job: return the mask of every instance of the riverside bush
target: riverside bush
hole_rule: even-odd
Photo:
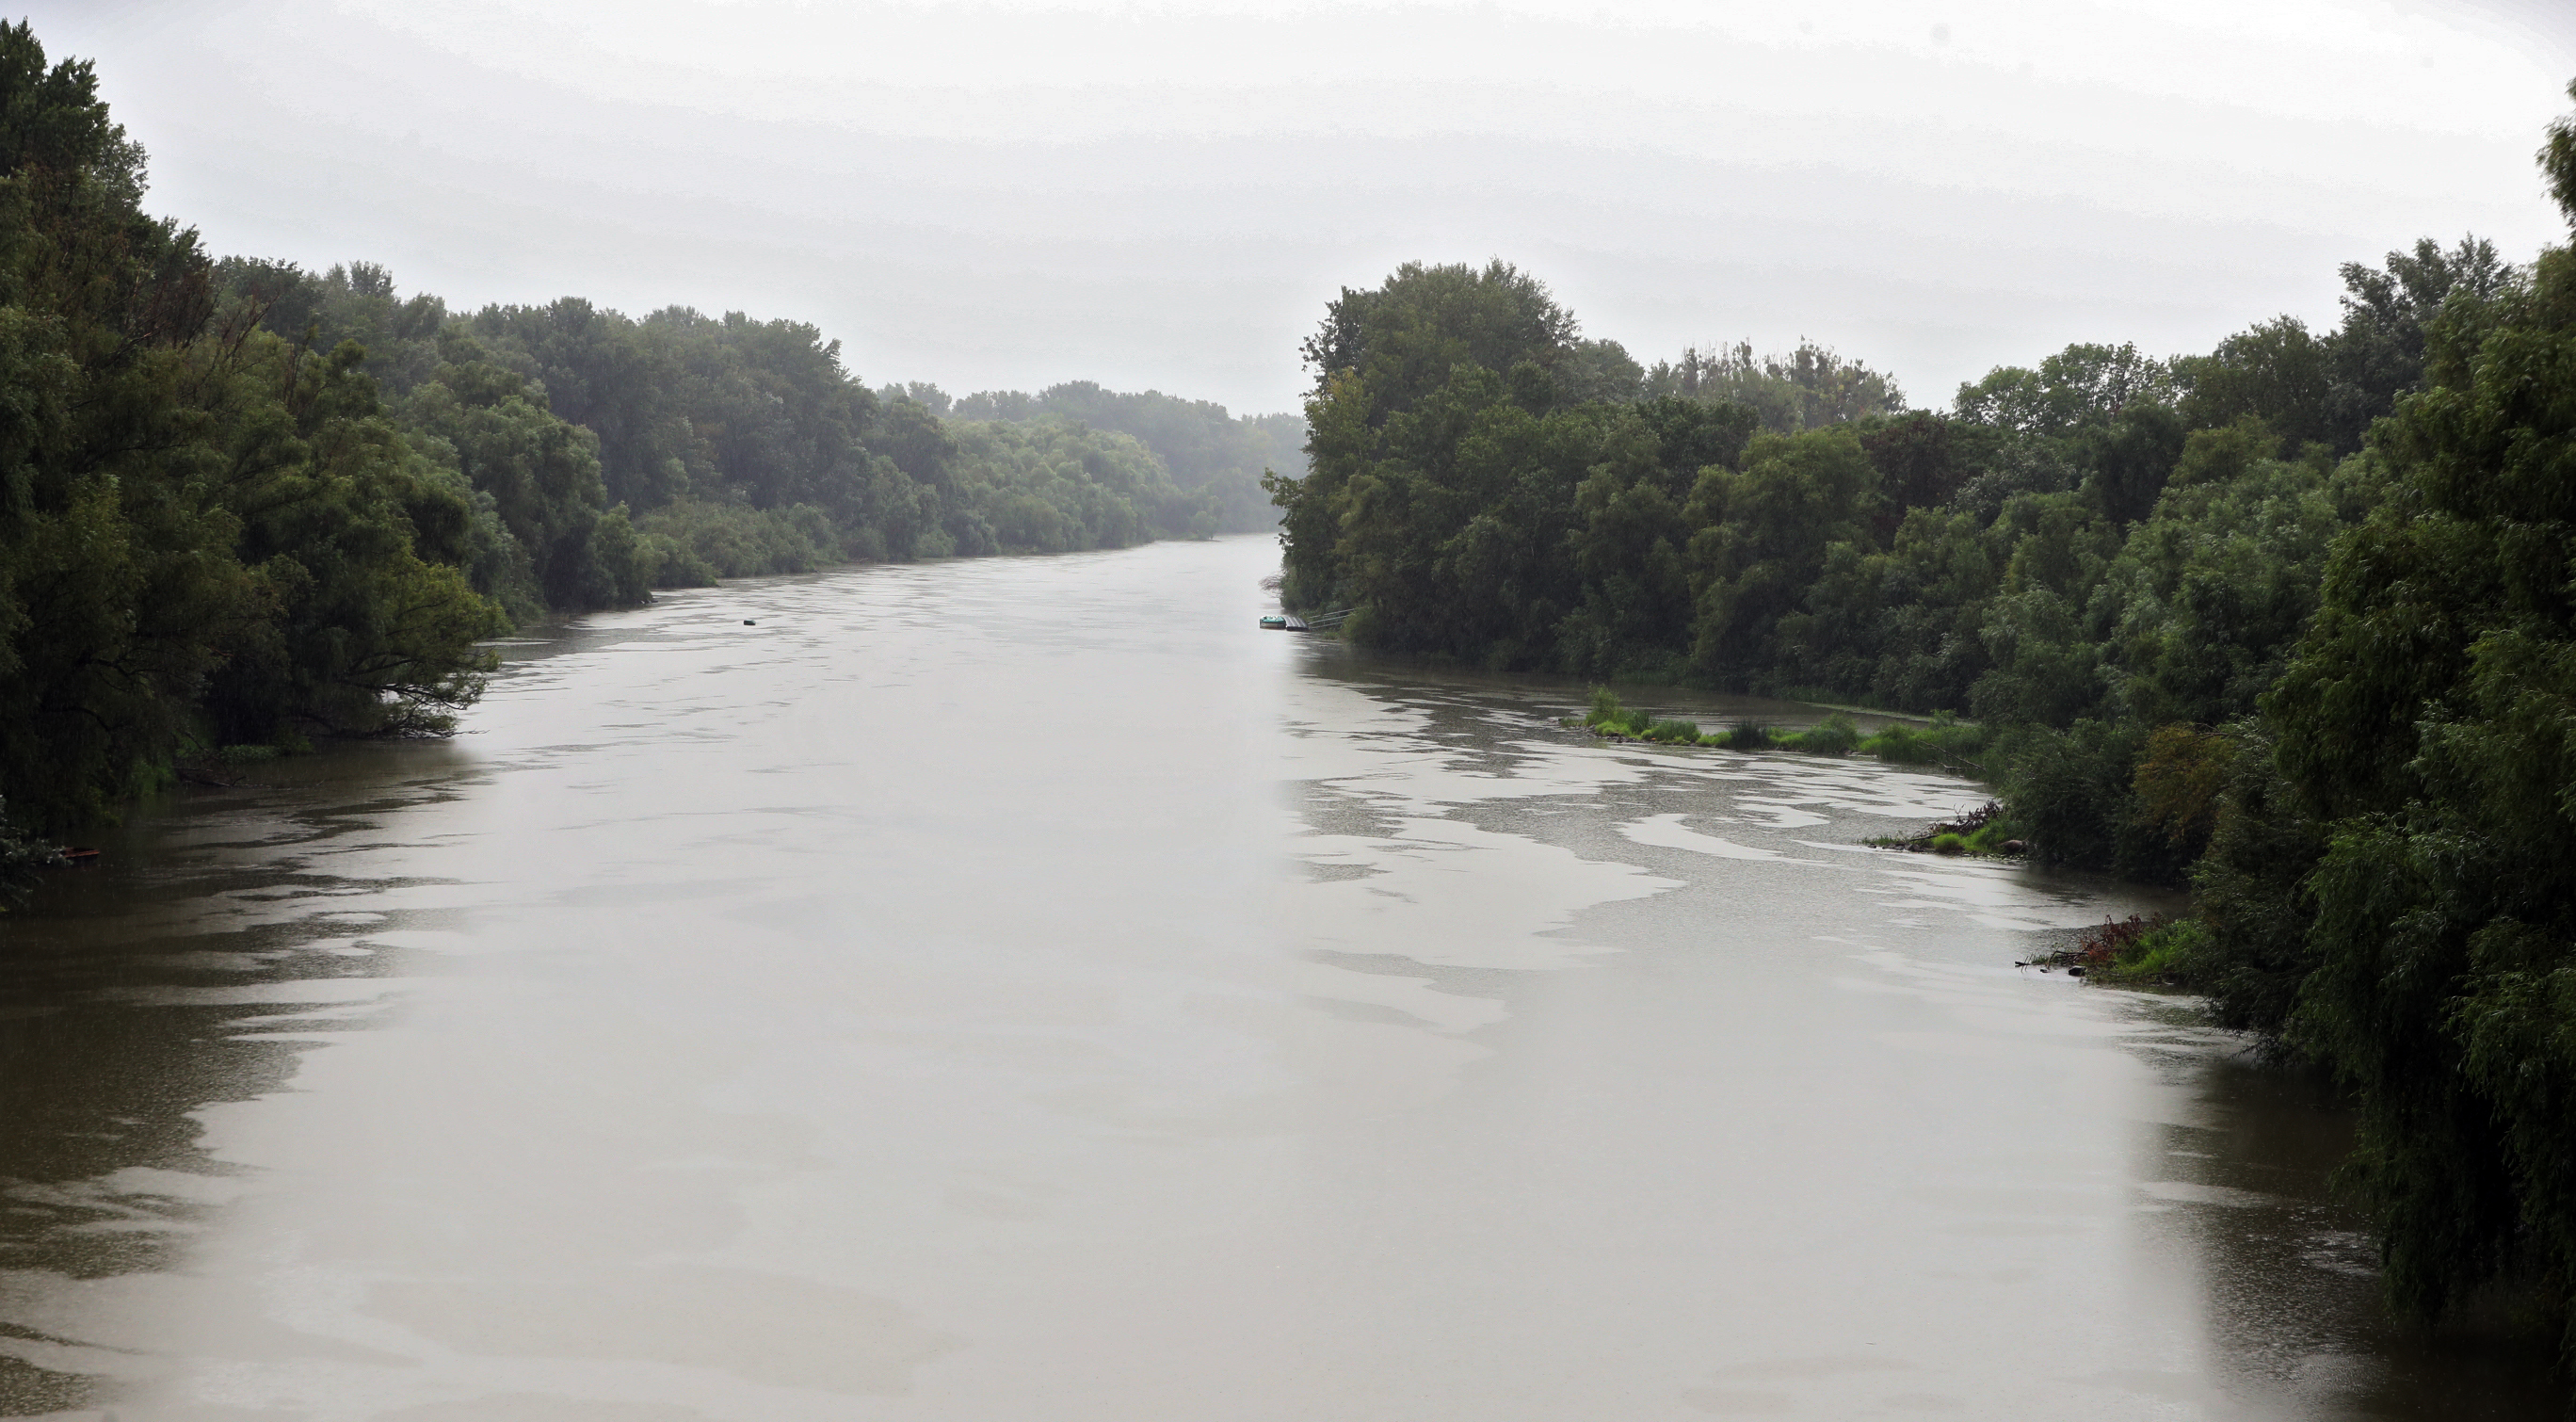
[[[1854,723],[1844,713],[1832,713],[1810,729],[1782,738],[1781,744],[1790,748],[1816,754],[1847,755],[1862,739]]]
[[[1945,713],[1937,713],[1931,726],[1892,724],[1858,741],[1853,750],[1895,765],[1936,765],[1970,774],[1981,772],[1990,736],[1983,727],[1957,721]]]
[[[2205,926],[2198,919],[2154,920],[2123,944],[2114,948],[2110,962],[2098,971],[2097,978],[2103,982],[2198,987],[2205,969],[2208,940]]]
[[[1768,749],[1774,744],[1771,727],[1759,720],[1748,718],[1739,720],[1731,726],[1718,743],[1726,748],[1746,752]]]

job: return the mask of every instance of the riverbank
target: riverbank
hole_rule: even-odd
[[[1630,707],[1608,687],[1595,687],[1585,716],[1564,721],[1607,740],[1742,751],[1778,750],[1833,756],[1860,754],[1894,765],[1934,767],[1975,776],[1988,740],[1982,727],[1944,715],[1932,718],[1920,728],[1899,722],[1865,734],[1845,710],[1829,707],[1829,714],[1804,729],[1787,729],[1756,718],[1742,718],[1723,731],[1703,732],[1696,721],[1678,717],[1659,717],[1641,707]]]
[[[1826,756],[1866,755],[1893,765],[1934,767],[1973,776],[1986,740],[1982,728],[1941,716],[1921,731],[1898,724],[1866,734],[1839,708],[1806,728],[1787,728],[1748,717],[1723,731],[1703,732],[1695,722],[1631,707],[1608,688],[1595,688],[1587,715],[1560,722],[1611,742],[1744,752],[1777,751]],[[2017,961],[2015,966],[2063,972],[2101,986],[2190,991],[2201,987],[2208,968],[2203,930],[2197,919],[2158,913],[2111,920],[2078,932],[2073,943]],[[2003,802],[1991,798],[1975,808],[1932,823],[1912,834],[1870,837],[1863,842],[1875,848],[1948,857],[2014,861],[2026,858],[2031,850]]]

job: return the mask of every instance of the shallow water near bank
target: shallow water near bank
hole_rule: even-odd
[[[2150,905],[2116,884],[1863,847],[1984,799],[1981,786],[1862,761],[1609,745],[1559,726],[1581,689],[1376,665],[1333,642],[1254,630],[1275,545],[1234,539],[1094,555],[867,568],[679,594],[522,644],[452,742],[342,747],[155,806],[0,936],[0,1412],[150,1419],[671,1422],[687,1419],[1516,1419],[1907,1415],[2139,1418],[2556,1417],[2559,1400],[2529,1357],[2471,1339],[2416,1339],[2379,1320],[2369,1246],[2324,1192],[2347,1129],[2307,1084],[2257,1071],[2181,1003],[2013,968],[2043,936]],[[1675,711],[1722,722],[1725,702],[1675,696]]]

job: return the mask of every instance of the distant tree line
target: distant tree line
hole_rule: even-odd
[[[576,298],[460,314],[363,261],[312,273],[287,262],[209,257],[194,231],[144,213],[145,155],[111,118],[87,61],[50,63],[30,26],[0,26],[0,759],[0,890],[44,836],[106,814],[189,757],[291,748],[318,734],[437,730],[478,694],[491,660],[476,644],[531,617],[644,602],[652,589],[843,562],[1089,549],[1271,526],[1257,482],[1264,467],[1296,468],[1297,417],[1237,420],[1216,405],[1070,384],[1034,396],[976,396],[945,416],[909,391],[870,391],[812,325],[668,308],[636,320]]]
[[[1823,351],[1757,362],[1743,346],[1642,370],[1612,343],[1587,341],[1540,282],[1510,266],[1404,266],[1373,290],[1343,290],[1308,346],[1311,472],[1274,478],[1292,607],[1353,608],[1348,635],[1385,649],[1471,663],[1971,715],[2012,826],[2042,860],[2192,884],[2196,916],[2158,932],[2161,961],[2277,1055],[2324,1063],[2354,1092],[2364,1128],[2351,1178],[2376,1211],[2392,1301],[2428,1318],[2498,1280],[2537,1288],[2565,1331],[2576,1294],[2576,252],[2552,247],[2526,268],[2467,238],[2344,266],[2341,320],[2322,332],[2284,315],[2179,359],[2084,343],[1962,387],[1948,411],[1904,410],[1894,386]],[[2542,156],[2552,190],[2576,223],[2576,122],[2558,123]]]
[[[935,387],[913,385],[900,392],[918,398],[936,413],[958,422],[1067,423],[1131,436],[1161,457],[1177,486],[1206,492],[1216,532],[1255,532],[1275,528],[1277,515],[1260,483],[1265,471],[1304,469],[1305,422],[1295,413],[1230,416],[1224,406],[1155,392],[1127,393],[1109,391],[1090,381],[1054,385],[1033,395],[1017,391],[984,391],[949,402]],[[897,393],[889,386],[880,397],[893,398]]]

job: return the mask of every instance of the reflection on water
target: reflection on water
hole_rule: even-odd
[[[202,1148],[202,1107],[278,1090],[294,1075],[301,1050],[371,1018],[398,985],[351,932],[378,920],[363,904],[402,881],[350,879],[333,866],[390,815],[460,793],[463,763],[439,746],[342,750],[267,772],[303,783],[204,795],[152,806],[137,825],[107,838],[103,865],[48,882],[39,911],[0,926],[0,1244],[0,1392],[14,1416],[69,1407],[96,1391],[92,1380],[150,1373],[157,1339],[118,1318],[133,1281],[185,1269],[188,1241],[221,1221],[223,1209],[252,1186],[245,1171],[211,1160]]]
[[[2255,1071],[2180,1004],[2013,970],[2035,940],[2147,902],[2113,884],[1868,850],[1861,842],[1982,799],[1975,785],[1866,763],[1602,745],[1556,726],[1580,689],[1375,666],[1332,644],[1253,632],[1265,539],[1091,556],[867,569],[679,595],[524,646],[455,742],[348,748],[170,802],[0,930],[0,1400],[11,1415],[345,1419],[1669,1417],[1948,1411],[1989,1417],[2544,1417],[2558,1402],[2526,1354],[2406,1335],[2379,1320],[2368,1246],[2323,1191],[2345,1127],[2309,1084]],[[1715,721],[1746,707],[1704,697],[1673,709]]]

